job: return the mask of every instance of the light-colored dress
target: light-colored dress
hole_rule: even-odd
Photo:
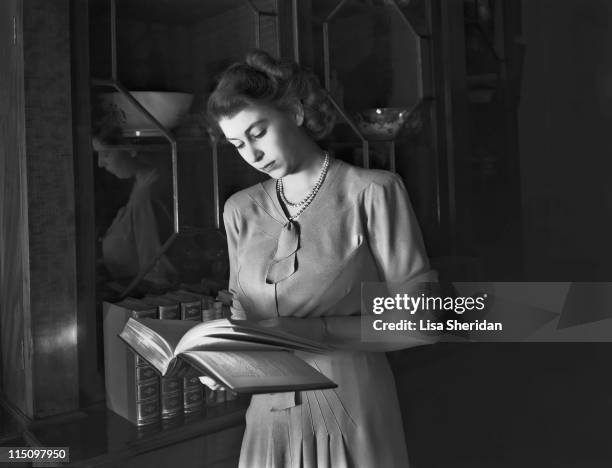
[[[298,217],[299,238],[295,249],[288,249],[282,258],[278,259],[279,240],[287,226],[287,219],[279,202],[272,179],[234,194],[226,203],[224,213],[231,267],[230,289],[234,296],[232,311],[235,317],[258,320],[279,317],[346,317],[360,315],[360,288],[363,281],[406,281],[425,275],[430,271],[421,235],[404,186],[400,178],[390,172],[358,168],[332,158],[326,179],[311,205]],[[350,338],[341,350],[319,355],[300,353],[301,357],[339,385],[335,389],[259,395],[253,397],[246,415],[246,428],[240,456],[240,466],[244,468],[277,467],[331,468],[354,467],[408,467],[408,459],[394,379],[384,353],[352,350]],[[278,261],[285,261],[284,272],[270,280],[271,265]],[[354,336],[356,346],[360,336]]]
[[[137,174],[129,199],[126,205],[119,210],[115,218],[102,239],[103,261],[112,279],[130,279],[135,277],[145,269],[161,249],[162,243],[158,230],[159,224],[156,213],[156,205],[162,206],[153,195],[154,187],[159,178],[157,171],[152,170],[141,172]],[[169,284],[171,279],[176,275],[176,271],[166,256],[162,255],[152,268],[148,272],[144,278],[157,284]],[[169,224],[172,219],[166,215]]]

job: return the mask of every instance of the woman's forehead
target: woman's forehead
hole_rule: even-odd
[[[219,120],[219,125],[224,134],[227,139],[238,138],[248,132],[251,127],[258,122],[263,121],[270,121],[282,118],[283,114],[270,106],[254,104],[244,108],[232,116],[224,117]]]

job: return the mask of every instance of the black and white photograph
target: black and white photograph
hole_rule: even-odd
[[[612,1],[597,0],[0,0],[0,466],[102,468],[597,468],[612,467],[612,383],[608,359],[612,350],[612,220],[612,63]]]

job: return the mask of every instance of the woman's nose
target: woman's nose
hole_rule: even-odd
[[[255,146],[251,144],[249,144],[246,149],[248,161],[251,163],[256,163],[260,161],[263,157],[264,156],[264,152]]]

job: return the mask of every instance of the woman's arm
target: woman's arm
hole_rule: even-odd
[[[324,344],[334,349],[376,352],[388,352],[422,345],[435,343],[437,339],[433,336],[424,336],[408,335],[400,341],[395,340],[370,342],[362,341],[362,316],[332,316],[330,317],[307,318],[281,317],[264,320],[260,324],[273,328],[277,327],[286,332],[314,341]],[[405,313],[389,312],[387,318],[391,321],[405,318]]]
[[[237,298],[237,279],[236,281],[237,269],[236,254],[237,250],[238,238],[241,220],[238,210],[234,208],[230,199],[224,204],[223,218],[227,239],[229,263],[230,267],[229,285],[228,288],[233,297],[231,308],[231,315],[233,319],[241,320],[246,319],[246,313]]]

